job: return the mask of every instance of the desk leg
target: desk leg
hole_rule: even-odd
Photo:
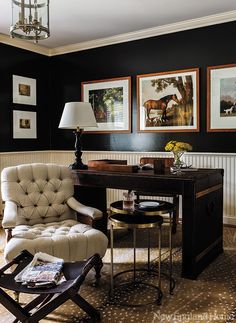
[[[194,184],[185,183],[185,187],[183,197],[183,213],[182,230],[183,234],[182,245],[183,246],[182,253],[183,260],[182,263],[182,276],[186,278],[195,279],[223,250],[223,185],[219,183],[204,189],[196,193],[196,189]]]

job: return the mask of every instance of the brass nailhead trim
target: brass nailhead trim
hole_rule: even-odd
[[[223,188],[223,184],[219,184],[214,186],[213,186],[205,190],[201,191],[197,193],[196,194],[196,198],[199,198],[210,193],[218,190],[222,188]]]

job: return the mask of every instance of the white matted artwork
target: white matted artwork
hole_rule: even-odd
[[[100,80],[84,82],[82,82],[81,87],[82,97],[82,101],[91,103],[97,123],[98,128],[94,128],[90,127],[85,128],[85,132],[102,133],[130,133],[131,131],[131,77],[127,76],[129,77],[124,77]]]
[[[207,70],[208,89],[207,96],[208,94],[207,107],[207,132],[236,132],[236,64],[230,64],[228,65],[223,65],[208,67]]]
[[[25,138],[30,139],[36,139],[37,137],[37,127],[36,116],[36,112],[14,110],[13,113],[13,138],[16,139],[21,139]]]
[[[15,75],[13,75],[13,103],[23,104],[28,105],[36,105],[36,79],[29,78]]]

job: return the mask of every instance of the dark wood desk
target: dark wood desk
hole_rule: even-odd
[[[182,195],[182,229],[183,233],[182,242],[182,276],[186,278],[196,279],[205,267],[223,251],[223,169],[199,169],[198,171],[184,172],[178,175],[171,174],[169,171],[164,174],[154,174],[152,170],[145,171],[141,171],[137,173],[124,173],[89,170],[84,170],[72,171],[76,190],[80,201],[97,207],[102,209],[106,215],[106,188],[140,190],[152,193],[172,193]]]

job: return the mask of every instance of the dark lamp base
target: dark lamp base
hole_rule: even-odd
[[[75,162],[73,164],[69,165],[69,168],[74,169],[88,169],[88,166],[84,164],[83,165],[82,159],[81,142],[81,138],[83,131],[84,130],[80,129],[75,131],[74,130],[75,139],[76,137],[75,144]]]
[[[88,169],[88,166],[84,164],[81,162],[76,162],[74,163],[70,165],[69,164],[69,168],[74,169]]]

